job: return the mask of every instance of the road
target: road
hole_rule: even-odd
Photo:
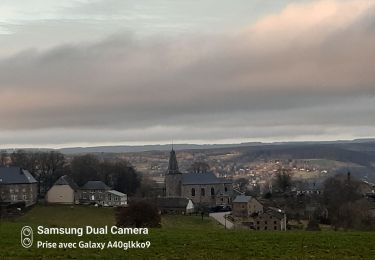
[[[224,218],[224,216],[229,214],[232,212],[228,211],[230,212],[224,212],[210,213],[209,216],[214,218],[217,221],[228,229],[232,229],[234,226],[234,224],[227,219]]]

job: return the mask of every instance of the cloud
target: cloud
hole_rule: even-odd
[[[103,142],[158,141],[168,139],[168,134],[179,140],[207,140],[261,138],[288,138],[335,135],[334,131],[346,136],[369,136],[373,133],[375,102],[375,76],[373,72],[375,52],[375,10],[373,1],[335,1],[331,0],[289,5],[279,13],[261,18],[253,25],[230,33],[189,35],[167,38],[150,37],[146,39],[138,39],[129,34],[118,34],[99,42],[88,44],[67,44],[46,51],[26,50],[8,58],[0,60],[0,130],[3,134],[0,141],[7,144],[28,143],[75,143],[83,140],[88,143]],[[52,134],[65,132],[63,137]]]

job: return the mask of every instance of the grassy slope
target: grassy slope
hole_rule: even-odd
[[[202,221],[199,216],[167,216],[163,218],[163,229],[153,229],[148,236],[116,236],[112,235],[102,236],[88,236],[81,238],[73,236],[46,236],[36,235],[36,240],[61,241],[72,242],[70,241],[90,240],[100,242],[112,240],[149,240],[152,244],[149,249],[130,249],[126,251],[119,249],[106,249],[102,251],[95,249],[38,249],[34,247],[28,250],[20,247],[19,240],[19,231],[23,225],[30,225],[34,227],[38,225],[51,226],[79,226],[90,225],[97,226],[110,225],[114,224],[113,209],[101,208],[59,206],[47,207],[39,206],[14,222],[1,222],[0,227],[0,255],[6,259],[95,259],[99,258],[116,259],[179,259],[183,258],[190,259],[240,259],[259,258],[268,259],[272,258],[299,259],[311,258],[320,259],[324,258],[329,259],[347,258],[356,259],[360,258],[375,259],[375,233],[364,232],[273,232],[227,231],[210,219],[206,218]]]

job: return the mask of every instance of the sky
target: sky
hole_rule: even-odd
[[[277,0],[198,0],[64,0],[0,0],[0,148],[92,146],[103,145],[134,145],[168,143],[224,143],[351,139],[375,137],[375,0]]]

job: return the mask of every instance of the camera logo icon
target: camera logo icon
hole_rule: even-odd
[[[24,226],[21,230],[21,245],[25,248],[30,248],[32,246],[33,242],[33,231],[31,227],[29,226]]]

